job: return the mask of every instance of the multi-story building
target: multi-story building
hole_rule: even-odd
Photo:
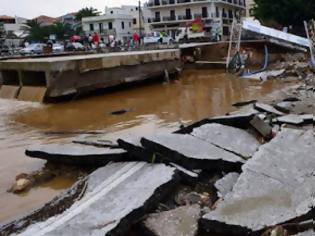
[[[8,16],[4,15],[3,15],[1,16],[0,17],[0,22],[1,26],[5,32],[6,38],[4,43],[9,46],[19,46],[23,40],[24,37],[28,35],[25,34],[25,24],[27,23],[27,19],[25,18],[15,16],[15,17]]]
[[[199,16],[203,21],[205,30],[214,34],[218,34],[222,36],[226,36],[229,35],[231,24],[234,17],[245,16],[246,7],[245,0],[149,0],[147,7],[152,11],[153,17],[151,24],[152,30],[157,31],[165,31],[174,38],[179,27],[185,27],[190,22]]]
[[[109,35],[113,35],[116,40],[126,41],[132,37],[132,35],[135,31],[144,33],[149,30],[148,20],[151,18],[150,11],[142,9],[139,15],[139,6],[123,6],[119,8],[105,8],[105,14],[100,16],[91,17],[87,17],[82,19],[82,28],[86,35],[91,34],[94,32],[98,32],[106,41]]]
[[[80,28],[80,22],[76,20],[76,18],[77,12],[71,12],[73,13],[68,13],[64,15],[57,18],[57,21],[63,24],[68,25],[73,29],[76,30],[79,26]]]
[[[246,0],[246,15],[247,17],[251,17],[253,15],[252,10],[254,6],[255,3],[254,0]]]

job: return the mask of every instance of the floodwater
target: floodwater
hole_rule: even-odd
[[[201,71],[189,70],[182,73],[180,80],[165,84],[151,84],[109,93],[99,96],[91,97],[64,103],[45,105],[34,103],[0,99],[0,171],[1,175],[0,182],[0,223],[26,213],[40,206],[74,183],[75,179],[70,177],[59,178],[35,188],[23,195],[15,195],[7,192],[17,175],[21,173],[30,173],[43,167],[45,163],[44,161],[28,158],[24,154],[25,148],[33,144],[44,142],[58,142],[71,141],[75,136],[74,132],[86,132],[91,131],[106,132],[110,137],[114,134],[119,135],[126,133],[143,134],[153,133],[162,129],[168,129],[173,130],[178,129],[181,124],[196,121],[211,116],[222,115],[233,110],[231,104],[240,101],[263,98],[272,92],[283,88],[287,85],[280,81],[254,82],[231,77],[219,71]],[[132,109],[123,115],[109,115],[113,110],[126,109]]]

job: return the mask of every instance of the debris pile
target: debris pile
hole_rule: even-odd
[[[130,235],[130,229],[136,231],[135,235],[194,235],[215,234],[244,236],[245,235],[275,235],[279,236],[292,235],[314,235],[315,203],[315,138],[314,134],[315,96],[315,79],[309,76],[304,85],[295,87],[282,93],[280,98],[269,103],[254,101],[244,101],[234,105],[241,108],[238,112],[224,116],[205,119],[185,127],[173,133],[159,133],[141,137],[131,136],[121,137],[113,142],[103,142],[105,137],[85,140],[81,138],[70,144],[44,144],[31,147],[25,152],[28,156],[47,160],[51,163],[65,163],[74,166],[94,166],[94,172],[80,179],[72,188],[37,211],[0,227],[0,235],[16,234],[25,235],[77,235],[79,231],[81,235]],[[16,192],[23,191],[18,188],[24,184],[28,189],[34,180],[32,176],[22,175],[17,180]]]

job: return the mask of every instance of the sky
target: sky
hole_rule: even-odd
[[[0,15],[18,16],[28,18],[34,18],[40,15],[46,15],[56,17],[63,15],[69,12],[74,12],[84,7],[93,7],[97,9],[103,13],[106,6],[112,7],[116,7],[122,5],[134,5],[138,4],[138,0],[0,0]]]

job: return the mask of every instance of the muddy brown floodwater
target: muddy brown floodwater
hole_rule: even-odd
[[[76,135],[48,134],[47,131],[56,132],[99,131],[106,132],[110,135],[117,133],[122,135],[128,132],[142,134],[152,133],[158,130],[165,129],[173,130],[178,128],[180,124],[199,120],[206,117],[217,115],[222,115],[233,110],[231,104],[244,100],[262,98],[274,91],[284,88],[287,84],[277,81],[253,82],[231,77],[219,71],[201,71],[189,70],[182,73],[180,80],[165,84],[152,84],[110,93],[102,95],[64,103],[46,105],[8,100],[0,100],[0,176],[0,224],[13,218],[39,207],[75,182],[76,178],[71,176],[55,179],[22,195],[15,195],[5,191],[10,187],[16,176],[21,173],[29,173],[44,167],[45,161],[28,158],[24,155],[25,148],[30,145],[42,142],[58,142],[71,140]],[[117,110],[127,108],[132,110],[124,114],[116,116],[110,114],[113,110]]]

